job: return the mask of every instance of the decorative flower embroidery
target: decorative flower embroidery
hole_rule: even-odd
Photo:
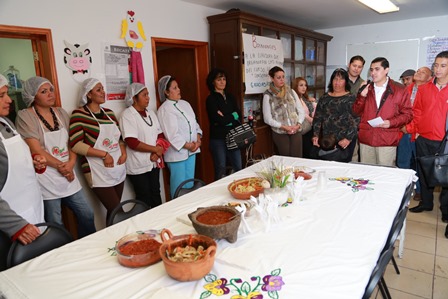
[[[276,276],[268,275],[263,278],[264,285],[262,286],[262,290],[270,292],[271,291],[280,291],[282,286],[284,283],[281,276]]]
[[[239,278],[233,278],[229,280],[222,278],[218,279],[216,275],[212,274],[208,274],[203,278],[207,283],[203,288],[207,290],[201,294],[200,299],[204,299],[209,297],[212,295],[220,296],[229,294],[231,295],[230,299],[260,299],[264,298],[263,292],[266,292],[268,297],[272,299],[278,299],[279,295],[278,293],[281,289],[284,283],[280,275],[281,269],[274,269],[269,275],[265,275],[262,280],[260,276],[252,276],[249,281],[244,281]]]
[[[353,192],[357,192],[361,190],[373,190],[375,189],[367,186],[375,184],[368,179],[365,179],[361,178],[357,179],[346,177],[337,177],[335,178],[329,178],[329,180],[338,181],[351,187]]]
[[[227,279],[223,278],[222,278],[205,285],[204,288],[213,294],[213,295],[220,296],[227,294],[231,291],[230,290],[226,285],[227,283]]]

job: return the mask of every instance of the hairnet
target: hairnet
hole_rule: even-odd
[[[101,81],[95,78],[89,78],[85,80],[84,80],[81,85],[81,93],[80,106],[83,106],[88,103],[88,101],[87,94],[99,83],[101,83]]]
[[[48,83],[53,87],[53,86],[49,80],[45,78],[37,76],[29,78],[24,84],[23,99],[23,100],[27,107],[30,107],[33,102],[34,102],[35,98],[36,95],[39,89],[43,84]]]
[[[3,86],[8,86],[9,84],[8,85],[8,81],[1,73],[0,76],[0,88],[5,87]]]
[[[147,87],[143,84],[139,83],[132,83],[127,87],[126,92],[125,99],[125,103],[126,107],[130,107],[133,103],[133,97],[139,93],[144,89]]]
[[[162,103],[166,100],[166,96],[165,91],[167,87],[167,84],[171,78],[171,76],[170,75],[166,75],[161,78],[158,83],[158,89],[160,100],[161,104]]]

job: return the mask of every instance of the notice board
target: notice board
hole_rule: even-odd
[[[401,74],[407,69],[418,69],[419,54],[420,48],[420,39],[410,39],[408,40],[386,41],[369,43],[351,44],[347,44],[346,49],[346,60],[348,65],[350,58],[356,55],[361,55],[366,61],[361,77],[365,79],[369,79],[370,73],[369,72],[371,61],[377,57],[384,57],[390,62],[389,77],[394,80],[398,81]]]

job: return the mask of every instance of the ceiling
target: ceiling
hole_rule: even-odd
[[[378,23],[428,17],[435,16],[448,15],[448,0],[391,0],[401,9],[397,12],[384,14],[379,14],[356,0],[182,0],[182,1],[227,11],[232,8],[238,8],[243,11],[263,16],[280,21],[284,23],[313,30]]]

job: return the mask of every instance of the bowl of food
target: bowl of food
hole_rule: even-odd
[[[159,248],[162,244],[155,239],[157,235],[151,232],[138,232],[136,233],[132,233],[125,236],[118,240],[115,248],[117,255],[119,263],[124,266],[134,268],[147,266],[155,263],[161,260],[159,252]]]
[[[193,213],[188,214],[188,216],[192,222],[193,226],[198,233],[214,239],[226,239],[228,242],[233,243],[237,240],[238,229],[241,221],[241,213],[232,207],[222,206],[210,206],[212,207],[199,208]]]
[[[259,177],[251,177],[234,181],[228,185],[228,189],[232,196],[236,199],[248,199],[252,196],[256,197],[262,192],[264,188],[263,189],[262,183],[263,179]]]
[[[162,259],[166,271],[169,276],[179,281],[192,281],[202,279],[205,275],[209,273],[214,263],[217,246],[215,241],[207,236],[194,234],[173,236],[170,230],[164,229],[161,234],[161,237],[163,242],[159,249],[159,253]]]
[[[294,167],[293,171],[295,179],[296,179],[301,176],[302,178],[303,176],[304,180],[308,180],[312,178],[311,172],[312,174],[315,170],[312,169],[304,166],[297,166],[295,167]]]

